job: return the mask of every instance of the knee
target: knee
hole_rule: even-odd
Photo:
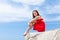
[[[32,27],[32,23],[28,23],[28,26]]]

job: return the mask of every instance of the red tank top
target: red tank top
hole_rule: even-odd
[[[33,26],[33,30],[38,30],[36,31],[41,32],[45,31],[45,21],[44,23],[43,19],[38,19],[40,20],[35,20],[37,21]]]

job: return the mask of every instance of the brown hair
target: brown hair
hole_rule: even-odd
[[[37,16],[39,16],[39,12],[36,10],[32,10],[36,12],[37,12]],[[34,14],[32,13],[33,18],[35,18]]]

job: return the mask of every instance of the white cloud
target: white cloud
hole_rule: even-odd
[[[60,5],[59,4],[57,5],[51,6],[47,6],[46,8],[48,13],[51,13],[49,14],[54,13],[60,13]]]
[[[19,2],[23,4],[34,5],[40,5],[46,1],[44,0],[11,0],[14,2]]]
[[[31,17],[31,12],[28,7],[29,6],[25,6],[20,8],[15,8],[10,5],[6,4],[0,3],[0,22],[5,22],[18,21],[26,21],[27,19],[26,18],[30,19]],[[25,18],[25,19],[24,20],[24,18]]]
[[[46,6],[47,13],[45,14],[49,14],[47,15],[52,14],[52,15],[55,14],[60,14],[60,5],[59,4],[57,5],[52,6],[50,5],[51,6]],[[60,21],[60,16],[55,16],[57,17],[53,18],[44,17],[45,21]]]

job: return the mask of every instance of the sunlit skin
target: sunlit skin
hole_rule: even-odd
[[[26,34],[29,33],[29,31],[32,27],[34,24],[35,23],[37,22],[35,21],[41,18],[40,16],[37,16],[37,12],[35,11],[32,12],[35,17],[36,18],[34,18],[30,21],[29,21],[27,30],[25,31],[24,36],[28,35]]]

